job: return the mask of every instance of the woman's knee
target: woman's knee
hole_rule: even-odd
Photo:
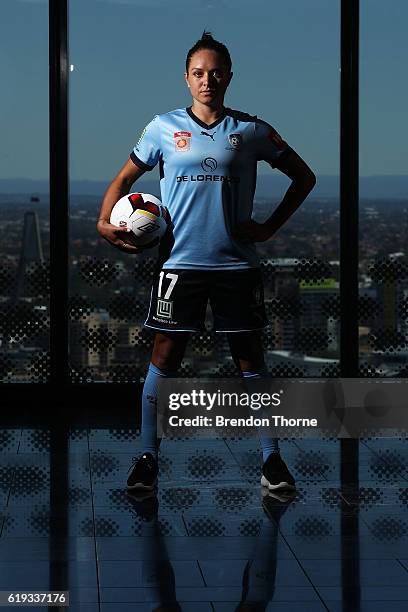
[[[177,333],[175,332],[171,334],[156,334],[153,349],[151,361],[157,367],[164,370],[177,370],[180,365],[183,358],[189,335],[181,332]]]

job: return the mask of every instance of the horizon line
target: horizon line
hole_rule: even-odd
[[[359,179],[366,178],[397,178],[408,178],[408,174],[371,174],[369,175],[359,175]],[[38,178],[24,177],[19,176],[15,177],[0,177],[0,181],[18,181],[22,180],[27,181],[32,181],[45,182],[49,181],[49,178]],[[88,178],[75,178],[70,180],[70,182],[104,182],[104,179]],[[341,176],[338,174],[316,174],[316,176],[324,178],[338,178]],[[269,173],[258,173],[257,177],[268,176],[274,176]],[[153,178],[148,178],[142,179],[142,176],[139,180],[158,180]],[[283,178],[285,175],[281,173]]]

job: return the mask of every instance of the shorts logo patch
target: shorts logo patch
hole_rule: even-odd
[[[175,144],[175,150],[181,152],[188,151],[191,146],[191,132],[179,131],[181,132],[175,132],[173,136]]]
[[[156,312],[157,316],[168,319],[172,319],[173,307],[173,301],[164,300],[162,299],[158,299],[157,302],[157,308]]]
[[[243,142],[241,134],[237,133],[238,134],[229,134],[228,139],[230,144],[233,149],[238,150],[241,148]]]

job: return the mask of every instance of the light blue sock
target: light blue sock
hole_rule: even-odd
[[[260,441],[262,449],[263,459],[263,463],[267,460],[271,453],[279,453],[279,438],[274,438],[264,437],[260,436]],[[249,378],[253,379],[260,378],[264,378],[268,375],[266,368],[262,368],[259,372],[243,371],[241,373],[244,378]]]
[[[157,438],[157,389],[160,378],[165,378],[174,377],[175,373],[168,370],[163,370],[150,363],[144,385],[142,396],[142,415],[141,436],[143,452],[148,452],[152,454],[157,461],[158,450],[160,442]]]

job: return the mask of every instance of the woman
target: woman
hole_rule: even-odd
[[[174,376],[182,360],[189,334],[203,328],[207,301],[211,303],[215,329],[227,333],[232,356],[244,377],[257,378],[266,373],[260,331],[266,324],[259,262],[254,243],[268,240],[302,203],[315,184],[315,176],[303,160],[287,145],[270,125],[252,116],[224,107],[224,97],[232,77],[230,55],[227,48],[206,32],[187,53],[185,79],[192,96],[192,106],[157,116],[147,125],[128,160],[108,188],[103,200],[97,227],[101,235],[117,248],[130,254],[139,250],[126,242],[126,231],[109,223],[110,213],[117,200],[128,193],[136,179],[159,163],[162,202],[169,208],[174,228],[174,244],[154,284],[146,325],[157,331],[142,398],[142,442],[144,452],[133,466],[126,485],[129,490],[153,490],[157,482],[157,460],[158,446],[156,424],[157,385],[160,378]],[[280,204],[266,222],[258,223],[251,219],[258,160],[264,160],[291,178],[292,182]],[[261,438],[263,456],[262,485],[269,489],[294,488],[294,480],[280,455],[277,439]]]

